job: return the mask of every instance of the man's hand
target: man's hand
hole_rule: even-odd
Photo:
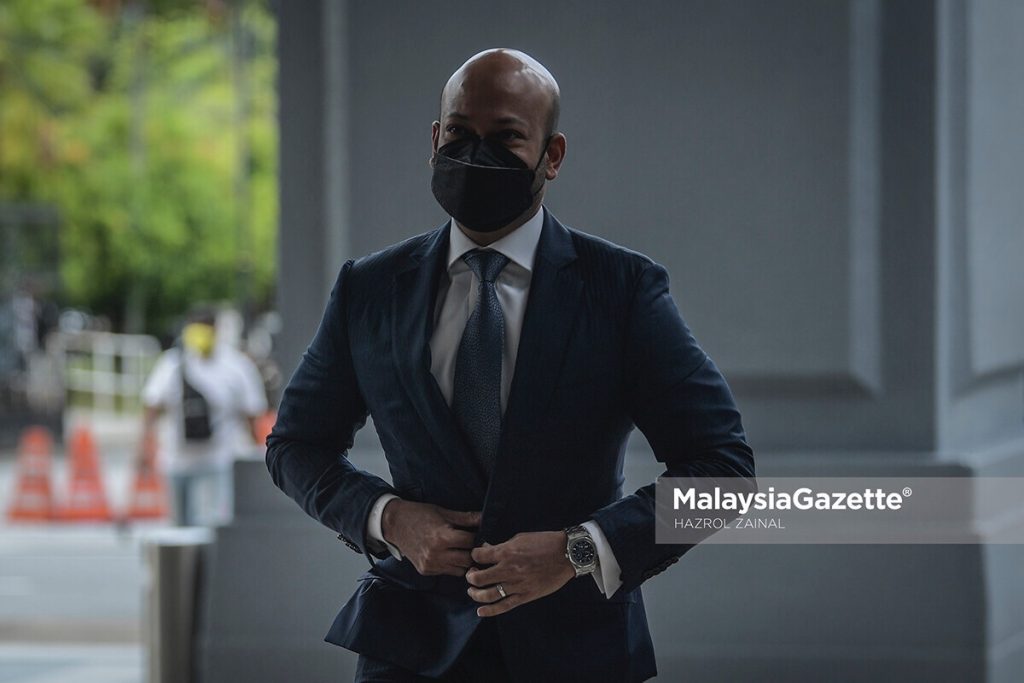
[[[421,575],[436,575],[440,574],[463,576],[472,563],[470,553],[476,536],[472,531],[480,525],[481,513],[452,511],[435,505],[392,499],[384,507],[381,523],[381,530],[385,540],[398,548],[402,555],[409,559]]]
[[[484,569],[471,568],[465,575],[471,586],[467,591],[472,599],[486,605],[477,609],[478,616],[485,617],[494,616],[555,592],[576,575],[575,570],[565,555],[567,539],[565,531],[519,533],[504,543],[493,545],[486,544],[472,550],[472,558],[477,564],[494,565]],[[507,596],[503,598],[497,587],[499,583]]]

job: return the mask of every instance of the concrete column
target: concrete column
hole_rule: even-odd
[[[316,329],[333,282],[344,260],[349,257],[348,182],[347,170],[349,158],[346,142],[348,122],[345,40],[346,2],[305,1],[301,2],[279,2],[275,7],[278,20],[277,52],[279,57],[278,83],[280,216],[278,242],[277,306],[284,320],[275,355],[285,376],[289,377]]]

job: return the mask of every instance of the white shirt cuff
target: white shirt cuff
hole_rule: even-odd
[[[393,494],[385,493],[378,498],[371,509],[367,522],[367,545],[372,552],[381,552],[386,548],[395,559],[402,560],[403,557],[399,549],[384,539],[382,529],[382,517],[384,509],[388,502],[399,497]]]
[[[601,593],[607,597],[613,595],[622,584],[621,577],[621,568],[614,555],[609,542],[604,533],[596,522],[589,520],[581,524],[587,530],[593,539],[598,556],[598,569],[591,575]]]

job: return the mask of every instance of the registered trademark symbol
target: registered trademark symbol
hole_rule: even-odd
[[[912,489],[909,487],[905,487],[902,492],[902,493],[904,497],[908,497],[912,495]]]

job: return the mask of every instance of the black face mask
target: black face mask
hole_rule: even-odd
[[[546,154],[547,140],[544,152],[532,170],[515,154],[499,143],[485,138],[467,137],[449,143],[438,149],[432,159],[433,172],[432,189],[434,196],[443,209],[464,227],[477,232],[493,232],[509,224],[529,208],[543,183],[533,190],[536,173]]]

